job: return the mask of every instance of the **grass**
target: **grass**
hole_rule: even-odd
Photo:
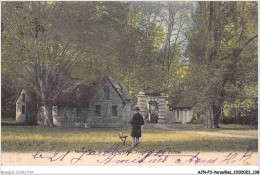
[[[97,151],[108,151],[112,149],[121,142],[118,136],[119,131],[123,131],[125,135],[129,136],[125,145],[120,146],[117,150],[126,150],[130,148],[131,142],[130,132],[131,128],[130,127],[122,128],[71,128],[55,127],[51,128],[35,126],[14,126],[4,125],[2,128],[2,138],[1,142],[2,146],[2,151],[53,151],[58,150],[62,151],[75,150],[81,150],[83,147]],[[179,151],[246,151],[249,147],[257,151],[258,139],[217,137],[216,137],[183,131],[166,131],[150,128],[144,126],[143,133],[140,145],[134,149],[139,151],[152,150]],[[230,126],[225,127],[230,129]],[[193,127],[199,127],[198,125]]]

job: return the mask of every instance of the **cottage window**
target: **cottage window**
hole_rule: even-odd
[[[177,118],[179,121],[180,117],[179,110],[177,110]]]
[[[118,113],[117,106],[112,106],[112,117],[117,117]]]
[[[22,114],[25,114],[25,105],[22,105]]]
[[[101,105],[96,105],[95,108],[95,113],[94,111],[95,115],[94,113],[95,117],[101,117]]]
[[[110,91],[109,86],[104,86],[104,96],[105,100],[109,100],[110,96]]]
[[[22,102],[25,102],[25,93],[23,93],[22,96]]]

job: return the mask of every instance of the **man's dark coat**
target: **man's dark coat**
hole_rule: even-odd
[[[134,113],[132,120],[130,122],[132,126],[131,136],[134,137],[141,137],[141,125],[145,124],[144,123],[144,121],[142,115],[138,113],[136,113],[135,115]]]

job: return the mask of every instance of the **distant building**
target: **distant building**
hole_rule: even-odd
[[[16,101],[16,123],[27,125],[32,125],[37,124],[37,101],[38,99],[36,93],[28,90],[23,89],[20,93]]]
[[[138,95],[137,98],[137,105],[140,109],[140,113],[146,120],[147,121],[153,123],[165,123],[166,114],[168,110],[168,108],[166,104],[166,94],[163,92],[162,92],[158,94],[145,94],[145,93],[141,91]]]
[[[194,105],[197,103],[197,97],[195,93],[193,92],[188,92],[184,91],[179,95],[174,103],[170,106],[171,116],[171,121],[178,123],[182,123],[184,124],[188,122],[190,122],[194,115],[193,110]]]

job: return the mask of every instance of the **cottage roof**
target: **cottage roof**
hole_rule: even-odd
[[[67,89],[78,83],[82,81],[83,79],[72,78],[72,79],[67,80],[65,86],[64,85],[63,90],[66,89]]]
[[[26,89],[22,89],[18,95],[16,99],[16,101],[17,101],[19,97],[20,97],[22,93],[25,93],[27,98],[31,101],[36,102],[36,101],[40,101],[40,97],[38,93],[34,90],[33,89],[29,89],[25,88]]]
[[[111,78],[109,78],[110,81],[114,86],[117,90],[118,92],[124,100],[131,99],[131,97],[128,91],[122,83],[118,80],[114,78],[109,77]]]
[[[177,98],[175,102],[176,103],[174,103],[169,107],[174,108],[192,108],[197,102],[197,98],[195,93],[193,92],[182,92]]]
[[[59,94],[54,97],[53,105],[56,106],[85,106],[88,104],[104,85],[108,80],[112,85],[110,81],[108,76],[97,76],[93,75],[86,78],[82,81],[67,89],[63,90]],[[122,100],[123,101],[124,101],[120,95],[119,92],[118,94]],[[115,90],[118,92],[116,89]]]

